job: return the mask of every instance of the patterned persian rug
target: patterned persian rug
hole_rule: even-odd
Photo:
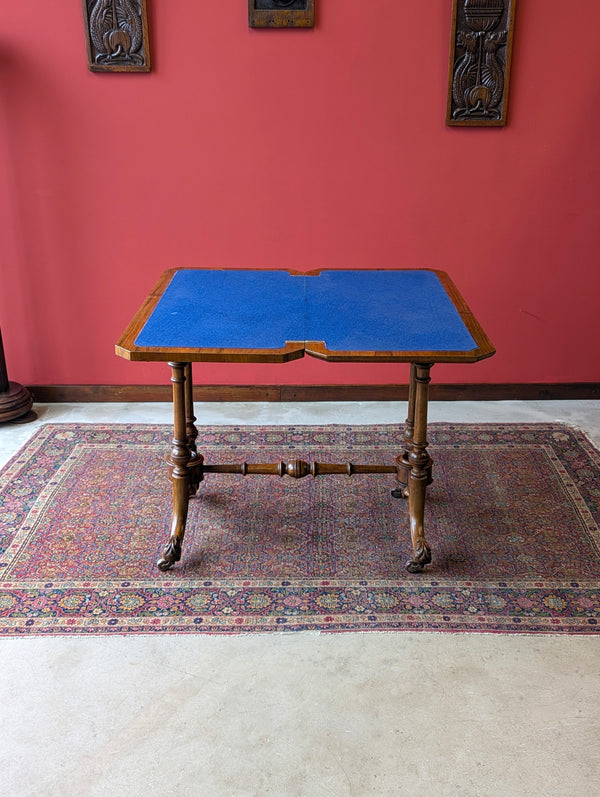
[[[562,425],[431,425],[429,435],[435,480],[428,490],[425,524],[434,559],[422,574],[410,575],[403,566],[411,550],[407,502],[390,497],[394,475],[327,476],[297,480],[266,476],[207,475],[190,507],[182,561],[166,574],[154,567],[169,534],[171,499],[164,461],[170,446],[171,430],[165,426],[60,424],[43,426],[0,473],[0,632],[6,635],[44,634],[225,633],[311,630],[327,631],[386,630],[598,634],[600,630],[600,454],[582,433]],[[294,460],[392,464],[402,447],[400,430],[396,426],[224,427],[201,428],[197,444],[207,463]]]

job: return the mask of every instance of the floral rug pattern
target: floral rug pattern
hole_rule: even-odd
[[[168,426],[49,424],[42,427],[0,473],[0,635],[258,632],[401,630],[475,632],[600,634],[600,454],[581,432],[559,424],[430,424],[429,434],[434,480],[428,489],[425,521],[434,561],[420,574],[410,575],[403,566],[410,553],[407,502],[391,497],[394,475],[327,476],[301,479],[208,474],[190,505],[182,561],[165,574],[154,567],[169,534],[171,499],[165,461],[172,433]],[[402,449],[401,426],[329,426],[281,427],[199,426],[198,449],[208,462],[275,462],[296,460],[391,465]]]

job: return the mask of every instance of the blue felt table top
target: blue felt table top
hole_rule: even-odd
[[[135,341],[139,347],[210,349],[281,349],[287,341],[323,342],[329,351],[401,351],[406,352],[471,351],[477,346],[436,273],[425,270],[325,270],[317,275],[298,275],[276,270],[225,270],[183,269],[176,272]]]

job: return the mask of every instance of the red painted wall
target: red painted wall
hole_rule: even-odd
[[[457,129],[444,126],[452,3],[399,0],[319,0],[315,30],[249,30],[245,0],[148,2],[154,71],[149,75],[92,74],[87,71],[80,4],[29,0],[4,4],[0,20],[0,314],[10,378],[27,384],[161,383],[167,379],[166,366],[128,363],[113,355],[113,345],[159,274],[173,266],[282,267],[300,269],[331,267],[433,267],[448,270],[495,344],[497,356],[474,366],[436,366],[437,382],[545,382],[600,381],[599,241],[600,2],[583,0],[567,8],[560,0],[520,0],[517,11],[508,127],[501,129]],[[406,382],[406,366],[332,366],[307,358],[284,366],[207,365],[196,379],[216,383]]]

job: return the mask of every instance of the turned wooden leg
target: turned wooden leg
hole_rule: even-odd
[[[194,413],[193,384],[192,367],[192,363],[186,363],[184,367],[185,385],[184,383],[185,397],[185,410],[186,432],[188,448],[192,454],[196,452],[196,440],[198,435],[198,431],[195,425],[196,417]]]
[[[173,508],[170,537],[161,557],[157,563],[159,569],[165,571],[181,558],[181,548],[184,536],[188,510],[190,473],[188,466],[191,454],[188,444],[186,413],[185,385],[186,379],[186,363],[169,363],[172,370],[171,380],[173,387],[174,432],[171,452],[168,458],[169,474],[172,482]]]
[[[190,458],[187,464],[190,470],[189,485],[189,493],[191,497],[196,494],[200,483],[203,479],[202,465],[203,463],[203,457],[197,453],[196,440],[198,435],[198,431],[195,425],[196,417],[194,412],[192,364],[187,363],[184,368],[185,382],[185,413],[187,446],[190,453]]]
[[[421,572],[425,564],[431,563],[431,551],[424,534],[424,516],[426,487],[430,479],[431,459],[427,451],[427,411],[430,364],[416,364],[415,369],[414,410],[414,430],[408,457],[410,468],[408,480],[408,495],[411,537],[413,548],[413,557],[406,564],[407,570],[412,573]]]
[[[408,498],[408,477],[411,467],[409,460],[409,456],[413,446],[415,407],[416,375],[416,365],[411,362],[410,371],[410,375],[407,418],[406,418],[403,435],[404,439],[404,451],[402,455],[396,458],[396,463],[398,467],[397,476],[397,487],[391,491],[392,496],[396,498]]]

